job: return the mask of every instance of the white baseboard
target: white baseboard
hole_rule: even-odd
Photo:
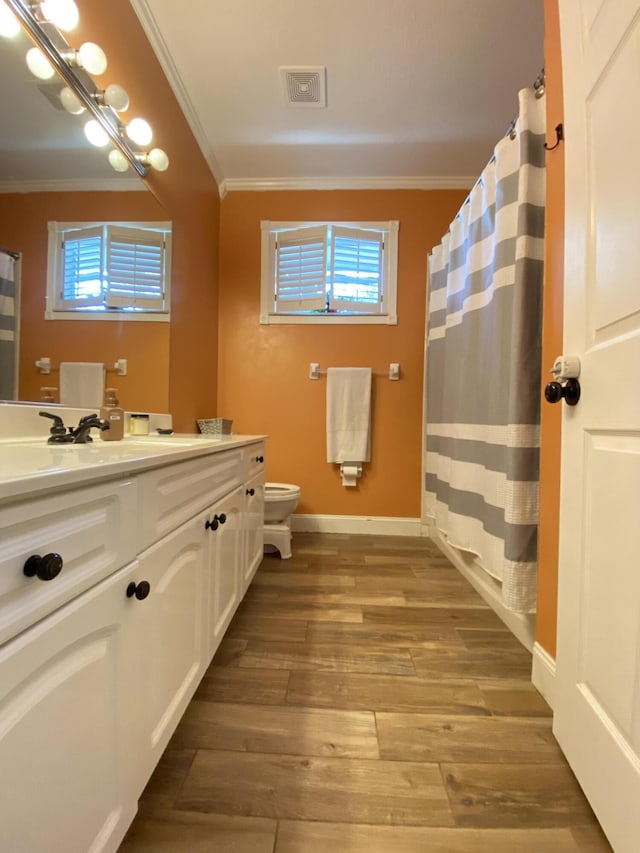
[[[422,536],[420,518],[355,516],[343,515],[315,515],[295,514],[290,517],[292,532],[303,532],[341,533],[379,535]]]
[[[516,613],[507,609],[502,601],[500,591],[500,583],[494,579],[482,569],[464,560],[463,553],[448,544],[434,526],[429,532],[432,539],[495,612],[528,651],[532,652],[535,639],[535,614],[526,614]]]
[[[536,641],[533,650],[532,683],[542,695],[551,708],[554,709],[555,690],[556,660]]]

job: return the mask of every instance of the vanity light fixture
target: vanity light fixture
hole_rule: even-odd
[[[57,72],[66,84],[60,94],[61,103],[69,113],[76,115],[86,111],[90,117],[85,126],[85,134],[92,144],[103,147],[110,142],[114,147],[109,156],[109,162],[116,171],[125,171],[130,166],[141,178],[147,175],[149,166],[162,172],[169,166],[169,158],[161,149],[155,148],[148,152],[137,151],[129,145],[129,140],[137,146],[144,147],[150,143],[153,136],[152,128],[144,119],[136,118],[125,124],[117,114],[129,108],[129,96],[121,86],[112,83],[103,90],[97,87],[90,75],[102,75],[107,68],[107,59],[103,50],[95,43],[87,42],[74,50],[59,31],[71,29],[78,23],[78,11],[74,0],[42,0],[38,3],[31,3],[27,0],[0,0],[0,35],[13,36],[19,32],[20,24],[35,44],[27,53],[27,64],[34,75],[41,79],[50,79]]]
[[[14,38],[20,31],[20,25],[14,14],[4,2],[0,2],[0,35],[9,38]]]
[[[46,20],[50,21],[59,29],[65,31],[73,30],[77,25],[79,18],[78,10],[74,0],[43,0],[40,4],[40,8]]]

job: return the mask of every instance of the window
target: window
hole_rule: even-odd
[[[170,223],[70,223],[50,222],[46,319],[98,319],[169,320],[171,233]]]
[[[396,310],[397,247],[398,222],[326,223],[295,223],[262,221],[261,323],[397,323]]]

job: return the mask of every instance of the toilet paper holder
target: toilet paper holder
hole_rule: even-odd
[[[358,478],[362,475],[362,463],[340,463],[340,469],[341,477],[343,486],[356,486]]]

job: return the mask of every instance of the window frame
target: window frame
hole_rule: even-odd
[[[397,270],[399,221],[355,221],[333,220],[311,221],[279,221],[261,220],[261,301],[260,324],[374,324],[397,325]],[[275,246],[276,232],[287,229],[302,229],[328,225],[355,230],[365,230],[382,232],[384,244],[382,276],[383,311],[374,313],[343,314],[325,313],[276,313],[275,284],[275,275],[276,257]]]
[[[172,223],[167,221],[124,221],[111,220],[72,222],[48,221],[48,245],[45,320],[72,320],[146,322],[170,322],[171,274]],[[144,231],[165,232],[164,261],[164,308],[130,311],[115,307],[107,307],[103,310],[91,310],[88,304],[85,310],[66,308],[62,295],[63,257],[62,244],[63,236],[70,231],[86,231],[111,225],[114,229],[126,229],[135,232]]]

